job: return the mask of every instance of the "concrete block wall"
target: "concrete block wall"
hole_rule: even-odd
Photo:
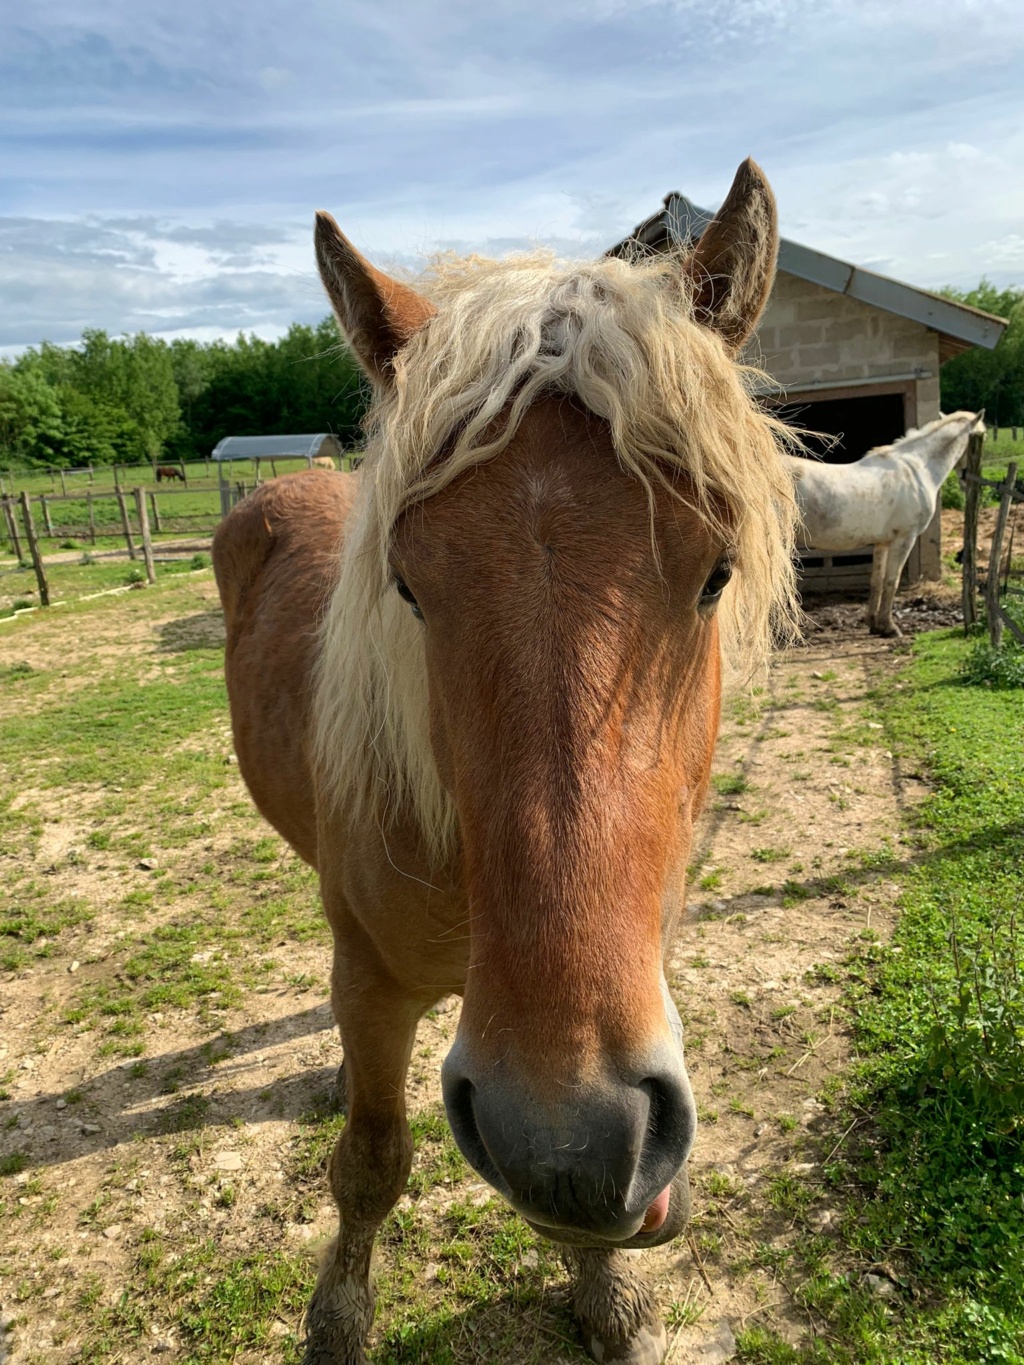
[[[939,358],[937,333],[922,325],[780,271],[748,357],[785,387],[862,379],[866,382],[899,373],[905,374],[918,369],[930,371],[937,387]]]

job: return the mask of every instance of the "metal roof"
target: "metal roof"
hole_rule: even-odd
[[[315,434],[279,435],[223,438],[212,451],[211,458],[218,461],[238,459],[270,458],[285,459],[291,458],[308,460],[320,453],[335,455],[341,454],[341,448],[332,432]]]
[[[878,274],[783,238],[780,243],[778,269],[891,313],[906,317],[940,333],[950,343],[943,348],[942,360],[973,344],[992,350],[1007,325],[1007,320]],[[608,255],[623,255],[639,246],[656,251],[697,240],[716,215],[693,204],[684,195],[674,192],[666,196],[663,208],[639,225],[629,236],[608,251]]]

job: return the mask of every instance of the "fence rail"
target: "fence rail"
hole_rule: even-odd
[[[264,456],[220,462],[207,458],[188,461],[170,459],[133,464],[92,465],[71,469],[46,466],[0,469],[0,496],[17,496],[24,489],[35,498],[45,483],[48,494],[68,494],[76,489],[93,491],[99,497],[104,485],[111,494],[119,488],[129,491],[136,485],[155,482],[160,485],[179,476],[189,488],[198,487],[205,480],[215,489],[219,486],[220,471],[227,466],[227,478],[230,483],[241,477],[260,483],[267,471],[273,476],[290,469],[312,466],[316,457],[309,455],[301,458]],[[347,451],[341,455],[341,469],[348,470],[357,467],[361,451]]]
[[[0,494],[0,543],[6,541],[19,564],[34,568],[41,606],[50,605],[50,592],[41,545],[44,540],[86,540],[95,545],[98,538],[124,540],[130,559],[136,560],[141,552],[148,583],[156,582],[153,534],[211,534],[222,519],[225,496],[228,510],[258,485],[239,481],[225,487],[219,484],[204,490],[181,488],[118,488],[107,493],[92,492],[31,495],[23,489],[16,499],[11,493]],[[75,503],[87,507],[87,520],[80,523],[53,520],[56,509]],[[192,498],[205,494],[210,506],[197,512],[181,512],[173,509],[173,499]]]

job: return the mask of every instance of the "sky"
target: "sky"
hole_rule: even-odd
[[[544,243],[569,256],[596,254],[624,235],[675,189],[709,209],[721,203],[737,164],[749,153],[763,166],[776,192],[784,236],[921,287],[1024,284],[1024,4],[1019,0],[429,0],[145,0],[46,0],[45,4],[5,5],[0,19],[0,351],[10,354],[41,341],[71,342],[87,327],[209,339],[251,330],[270,338],[328,311],[312,260],[312,215],[325,207],[376,264],[413,267],[442,248],[496,254]]]

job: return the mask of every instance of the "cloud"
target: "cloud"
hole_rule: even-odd
[[[414,262],[441,246],[492,251],[542,241],[570,254],[592,253],[618,238],[676,187],[707,207],[720,202],[736,165],[749,152],[761,159],[776,188],[785,232],[799,241],[925,285],[1022,278],[1013,238],[1024,218],[1024,111],[1018,77],[1024,46],[1018,0],[725,0],[496,0],[485,9],[465,1],[310,1],[287,12],[266,0],[149,0],[49,0],[46,6],[7,7],[0,22],[0,114],[6,129],[0,169],[0,278],[6,302],[0,330],[7,346],[72,335],[84,321],[113,329],[275,327],[323,312],[309,247],[311,210],[327,206],[374,258]]]
[[[0,221],[0,291],[6,304],[0,318],[0,348],[8,351],[45,339],[60,343],[74,341],[85,327],[99,327],[115,333],[142,330],[158,334],[196,330],[211,335],[232,335],[243,329],[277,336],[293,321],[314,321],[329,311],[314,272],[300,268],[307,254],[287,231],[272,226],[261,236],[249,225],[222,223],[206,227],[161,223],[149,218],[75,222],[13,218]]]
[[[260,84],[263,89],[269,92],[282,89],[291,83],[295,78],[295,73],[286,68],[268,66],[263,68],[259,73],[258,78]]]

